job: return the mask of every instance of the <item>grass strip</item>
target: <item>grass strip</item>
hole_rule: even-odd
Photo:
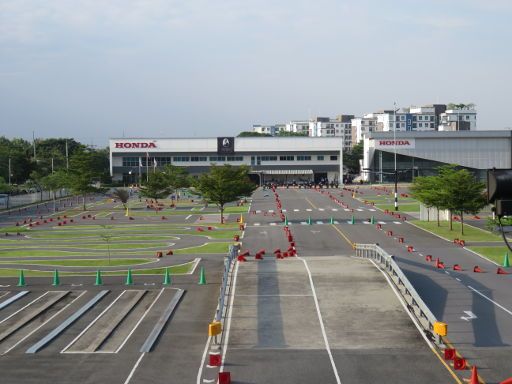
[[[449,222],[445,221],[441,221],[441,226],[437,227],[437,221],[413,221],[414,224],[421,228],[428,230],[450,241],[456,238],[469,242],[490,241],[500,241],[502,238],[489,232],[464,223],[464,235],[460,234],[461,226],[460,222],[453,222],[453,230],[449,231]]]

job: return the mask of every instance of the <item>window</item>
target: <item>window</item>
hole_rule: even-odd
[[[210,156],[210,161],[215,162],[220,161],[218,162],[222,161],[226,161],[226,157],[224,156]]]
[[[309,161],[311,160],[311,156],[307,155],[298,155],[297,157],[297,161]]]
[[[243,156],[228,156],[227,159],[228,162],[238,162],[236,161],[240,162],[243,161]]]
[[[294,161],[294,156],[280,156],[280,161]]]
[[[322,161],[324,160],[324,156],[322,155],[318,155],[317,158],[317,160]]]
[[[190,159],[191,162],[203,162],[207,161],[207,157],[205,156],[192,156]]]
[[[338,160],[338,156],[335,155],[331,155],[330,158],[331,161],[336,161]]]
[[[405,120],[405,116],[403,115],[401,115],[400,118],[401,121],[404,121]]]
[[[277,156],[262,156],[260,157],[261,161],[277,161]]]
[[[123,157],[122,159],[122,163],[123,167],[138,167],[139,165],[139,158],[137,157]]]
[[[421,129],[423,127],[423,123],[418,123],[418,125]]]
[[[190,158],[187,156],[175,156],[174,158],[173,156],[173,161],[176,162],[186,162],[190,161]]]

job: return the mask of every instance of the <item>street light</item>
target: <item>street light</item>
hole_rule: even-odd
[[[393,134],[394,152],[394,205],[395,211],[398,211],[398,190],[397,185],[398,181],[397,162],[396,141],[396,113],[397,111],[396,106],[396,102],[394,102],[394,109],[393,130]]]

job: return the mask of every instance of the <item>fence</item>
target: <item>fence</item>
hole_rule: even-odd
[[[226,294],[228,289],[231,285],[231,274],[232,266],[237,257],[240,246],[238,245],[230,245],[228,253],[224,260],[224,269],[223,274],[218,301],[218,305],[215,316],[215,321],[220,321],[224,316],[227,309],[225,301],[227,295]]]
[[[49,201],[53,199],[53,193],[49,191],[44,191],[40,192],[36,192],[27,194],[13,195],[0,195],[0,210],[12,208],[31,204],[38,203],[45,201]],[[56,199],[64,197],[69,196],[69,191],[65,189],[60,190],[56,191]]]
[[[433,332],[434,328],[434,324],[438,321],[419,295],[395,261],[393,256],[388,254],[387,252],[375,244],[355,244],[356,256],[371,259],[378,263],[382,268],[391,278],[406,302],[409,310],[416,318],[424,330],[426,336],[440,346],[443,344],[441,337],[435,337]]]

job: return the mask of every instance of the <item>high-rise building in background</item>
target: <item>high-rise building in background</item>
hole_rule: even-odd
[[[306,120],[293,120],[285,124],[263,125],[253,125],[253,131],[274,136],[282,132],[286,132],[306,135],[312,137],[342,137],[344,150],[349,150],[356,144],[361,142],[366,134],[373,132],[404,131],[459,131],[476,130],[476,111],[473,105],[432,104],[418,107],[414,106],[388,110],[382,110],[357,117],[353,115],[340,115],[334,118],[326,117],[317,117]]]

